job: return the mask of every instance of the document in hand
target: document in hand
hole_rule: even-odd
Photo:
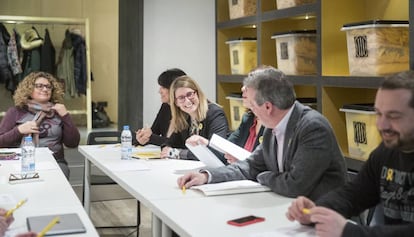
[[[191,187],[191,189],[194,189],[202,191],[206,196],[224,195],[233,194],[245,193],[258,192],[270,191],[270,188],[262,185],[257,182],[256,182],[249,180],[238,180],[234,181],[231,181],[219,183],[207,184],[196,186]]]
[[[203,145],[199,145],[193,146],[189,144],[186,144],[186,147],[202,162],[209,168],[214,168],[218,167],[225,166],[224,164],[207,146]]]
[[[251,154],[252,153],[239,146],[216,134],[212,134],[214,135],[210,138],[209,146],[223,153],[227,153],[231,155],[239,160],[244,160],[250,156]]]

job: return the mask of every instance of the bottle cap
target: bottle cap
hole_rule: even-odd
[[[27,141],[32,141],[32,137],[29,135],[25,137],[24,140]]]
[[[129,130],[129,125],[124,125],[123,128],[125,130]]]

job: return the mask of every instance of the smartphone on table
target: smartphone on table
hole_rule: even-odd
[[[244,226],[255,223],[262,222],[266,219],[265,218],[252,215],[248,215],[250,216],[241,217],[241,218],[234,219],[227,221],[228,224],[236,226]]]

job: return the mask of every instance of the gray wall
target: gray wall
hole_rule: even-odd
[[[144,44],[143,49],[144,53],[143,60],[143,116],[144,124],[151,125],[161,104],[158,92],[159,87],[157,83],[158,75],[163,71],[169,68],[177,67],[182,69],[197,81],[210,100],[215,101],[215,19],[215,11],[214,9],[215,1],[211,0],[144,0]]]

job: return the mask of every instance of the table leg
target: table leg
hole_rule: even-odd
[[[87,159],[85,157],[84,174],[83,195],[83,202],[84,208],[87,214],[90,215],[90,191],[91,187],[90,182],[91,162]]]
[[[152,236],[155,237],[161,237],[162,235],[161,231],[162,229],[162,224],[161,219],[160,219],[152,213]]]
[[[162,223],[162,237],[172,237],[172,232],[171,228],[164,223]]]

